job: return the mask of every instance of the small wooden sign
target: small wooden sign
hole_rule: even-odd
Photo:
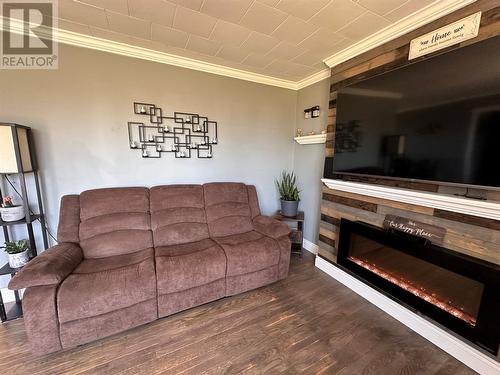
[[[420,37],[413,39],[410,43],[409,55],[408,59],[410,60],[439,50],[464,41],[475,37],[478,35],[481,17],[481,12],[478,12],[467,17],[424,35]]]
[[[435,226],[398,216],[392,215],[386,215],[385,219],[383,223],[383,227],[388,229],[392,229],[413,235],[427,239],[432,242],[438,244],[442,244],[446,233],[446,229],[444,228]]]

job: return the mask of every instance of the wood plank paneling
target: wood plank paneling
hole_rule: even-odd
[[[332,191],[331,193],[323,193],[323,199],[328,201],[345,205],[373,212],[375,212],[377,208],[376,204],[371,203],[361,200],[354,199],[336,195],[336,191]]]
[[[499,231],[500,229],[500,221],[496,220],[469,215],[444,210],[436,209],[433,216],[450,220],[482,227],[492,229]]]

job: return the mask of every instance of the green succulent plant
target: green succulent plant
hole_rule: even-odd
[[[29,249],[29,245],[28,240],[24,239],[23,240],[15,241],[5,242],[5,246],[1,247],[2,248],[9,254],[16,254],[21,253]]]
[[[290,201],[300,201],[300,192],[297,187],[295,174],[292,172],[283,171],[279,180],[276,180],[276,183],[281,200]]]

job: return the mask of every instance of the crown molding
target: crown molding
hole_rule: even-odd
[[[323,60],[324,63],[331,68],[339,64],[355,57],[369,50],[379,46],[389,41],[397,38],[414,30],[468,5],[475,2],[477,0],[438,0],[426,7],[375,33],[364,39]]]
[[[331,75],[331,69],[329,68],[325,68],[327,69],[322,70],[307,77],[301,80],[296,83],[296,90],[299,90],[306,87],[323,80],[330,77]]]
[[[268,85],[294,90],[297,90],[297,82],[242,70],[171,54],[122,43],[73,32],[61,29],[54,29],[53,40],[59,43],[97,50],[110,53],[156,62],[199,71],[253,82]],[[24,25],[22,21],[14,19],[10,19],[10,31],[20,34],[23,34]],[[1,28],[3,31],[3,17],[0,17]]]

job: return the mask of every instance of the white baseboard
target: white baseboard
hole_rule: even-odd
[[[500,363],[494,359],[471,346],[396,302],[325,260],[316,256],[315,266],[346,286],[396,319],[466,365],[480,374],[487,375],[500,375]]]
[[[304,238],[303,241],[303,248],[308,251],[315,255],[317,255],[318,254],[319,246],[310,241]]]

